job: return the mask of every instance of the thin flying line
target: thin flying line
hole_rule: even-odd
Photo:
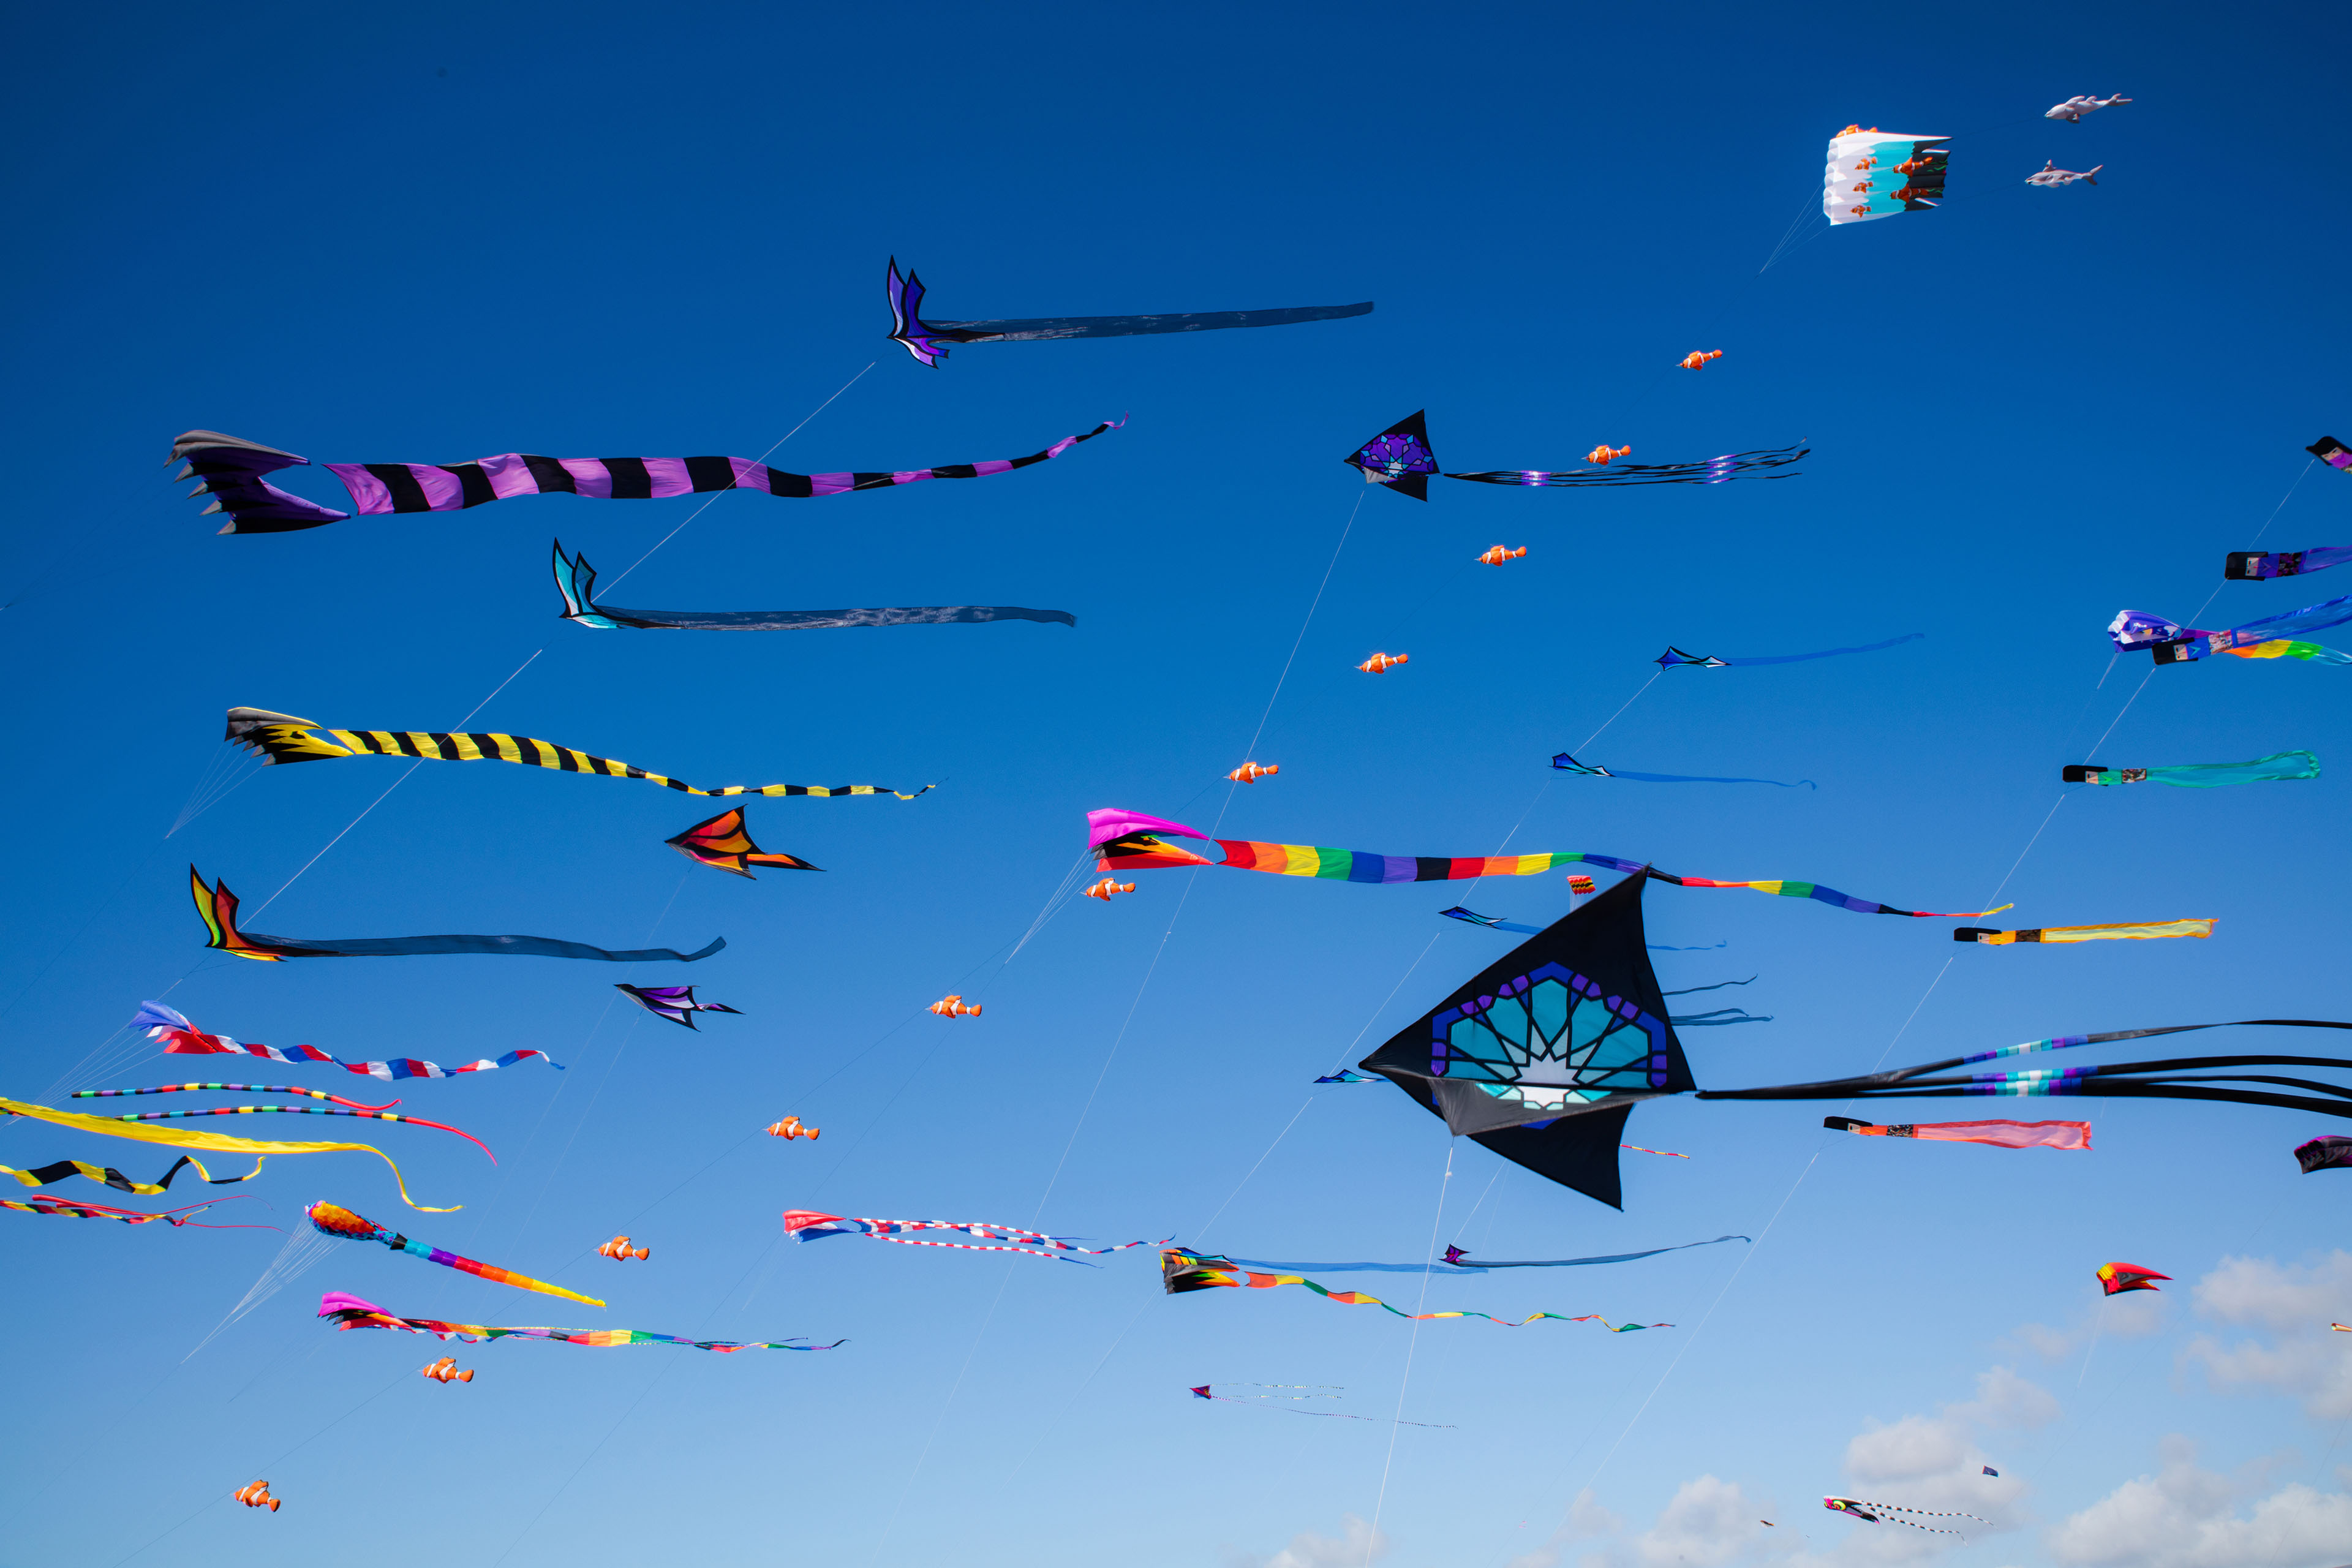
[[[1655,672],[1614,712],[1576,749],[1580,751],[1589,748],[1597,737],[1613,723],[1664,672],[1663,668]]]
[[[247,918],[257,918],[345,837],[368,815],[414,773],[424,759],[417,759],[336,835],[254,910]],[[535,651],[457,722],[457,731],[469,721],[544,651],[544,647]]]
[[[2154,666],[2152,665],[2139,687],[2136,689],[2114,720],[2090,749],[2090,754],[2095,755],[2112,733],[2153,676]]]
[[[1254,752],[1292,666],[1348,540],[1363,499],[1363,493],[1360,491],[1341,536],[1308,609],[1249,745],[1244,750],[1244,762]]]
[[[608,589],[616,585],[654,553],[712,505],[724,491],[715,492],[677,526],[605,585]],[[875,366],[875,361],[858,373],[762,453],[756,461],[762,463],[778,448]]]
[[[1384,1508],[1385,1492],[1390,1478],[1397,1439],[1401,1435],[1402,1413],[1407,1396],[1421,1324],[1418,1317],[1424,1310],[1436,1250],[1435,1238],[1440,1230],[1454,1156],[1454,1139],[1448,1133],[1447,1155],[1424,1261],[1424,1270],[1397,1404],[1374,1511],[1368,1531],[1364,1566],[1368,1568],[1377,1544],[1379,1521]]]

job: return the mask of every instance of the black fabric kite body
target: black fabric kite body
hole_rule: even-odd
[[[1729,1090],[1700,1090],[1693,1079],[1646,955],[1640,900],[1647,878],[1636,873],[1605,891],[1492,963],[1358,1065],[1397,1084],[1449,1126],[1515,1163],[1613,1206],[1622,1206],[1617,1152],[1631,1110],[1643,1100],[1689,1091],[1703,1100],[1874,1100],[1971,1096],[2158,1098],[2268,1106],[2352,1117],[2352,1087],[2259,1069],[2285,1068],[2352,1069],[2352,1059],[2284,1055],[2210,1056],[2101,1066],[1948,1075],[1948,1069],[2032,1053],[2226,1026],[2296,1026],[2352,1030],[2352,1022],[2266,1018],[2054,1037],[1843,1079]]]

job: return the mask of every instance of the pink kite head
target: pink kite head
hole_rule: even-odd
[[[322,1294],[318,1315],[321,1317],[331,1316],[340,1312],[361,1312],[389,1316],[383,1309],[349,1293],[339,1291],[330,1291]]]
[[[1210,840],[1211,835],[1166,819],[1122,808],[1099,808],[1087,813],[1089,826],[1089,848],[1098,847],[1108,842],[1139,832],[1171,835],[1201,840]]]

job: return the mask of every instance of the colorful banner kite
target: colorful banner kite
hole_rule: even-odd
[[[307,1044],[285,1048],[237,1042],[229,1037],[199,1032],[184,1016],[155,1001],[145,1001],[128,1026],[143,1029],[150,1038],[163,1045],[166,1054],[244,1054],[289,1065],[319,1064],[336,1066],[349,1072],[388,1081],[416,1078],[441,1079],[511,1066],[526,1058],[539,1058],[558,1070],[565,1069],[542,1050],[523,1047],[494,1058],[449,1067],[413,1058],[352,1062],[340,1060]]]
[[[779,784],[703,789],[626,764],[530,738],[500,733],[359,731],[327,728],[310,721],[250,707],[228,710],[226,740],[263,759],[265,766],[359,755],[377,755],[457,761],[493,760],[571,773],[641,779],[691,795],[716,797],[745,795],[826,797],[888,795],[909,801],[935,787],[929,784],[910,794],[872,784],[829,786]]]
[[[355,1296],[335,1290],[322,1295],[318,1317],[333,1321],[340,1331],[377,1328],[431,1334],[445,1341],[457,1340],[468,1342],[506,1338],[537,1339],[594,1348],[607,1348],[640,1343],[664,1343],[723,1353],[753,1349],[810,1351],[835,1349],[846,1340],[824,1344],[769,1342],[700,1341],[635,1330],[578,1331],[560,1328],[497,1326],[398,1317]]]
[[[1698,461],[1662,465],[1600,464],[1569,471],[1510,470],[1444,472],[1440,469],[1429,442],[1423,410],[1395,423],[1342,459],[1359,470],[1366,482],[1426,501],[1428,479],[1438,477],[1491,484],[1538,488],[1612,488],[1665,483],[1721,483],[1747,474],[1790,466],[1808,455],[1810,448],[1801,446],[1724,455]],[[1792,477],[1768,473],[1769,478]]]
[[[1478,1318],[1507,1327],[1523,1327],[1541,1320],[1599,1323],[1611,1333],[1674,1327],[1672,1323],[1628,1323],[1613,1326],[1599,1314],[1569,1315],[1542,1311],[1515,1322],[1475,1311],[1406,1312],[1369,1295],[1351,1291],[1335,1291],[1299,1275],[1252,1271],[1223,1257],[1169,1247],[1160,1253],[1164,1292],[1172,1295],[1221,1287],[1267,1289],[1288,1284],[1301,1285],[1329,1300],[1342,1304],[1376,1306],[1391,1314],[1412,1321],[1466,1318]]]
[[[1989,1523],[1978,1516],[1960,1512],[1925,1510],[1876,1502],[1866,1502],[1841,1497],[1830,1496],[1822,1499],[1824,1509],[1871,1522],[1896,1522],[1926,1532],[1951,1534],[1962,1540],[1958,1531],[1918,1524],[1912,1520],[1895,1516],[1906,1513],[1915,1513],[1926,1517],[1965,1518]]]
[[[0,1097],[0,1114],[23,1116],[85,1132],[188,1150],[249,1154],[257,1156],[334,1152],[364,1152],[377,1154],[393,1169],[404,1203],[425,1213],[451,1213],[464,1205],[442,1208],[415,1205],[407,1194],[396,1164],[380,1150],[363,1143],[339,1142],[290,1142],[256,1141],[190,1129],[163,1128],[57,1110]]]
[[[607,950],[579,942],[537,936],[456,934],[381,938],[298,939],[240,931],[235,923],[239,901],[223,882],[208,887],[194,866],[190,866],[192,894],[209,931],[207,947],[250,959],[271,962],[298,958],[473,954],[530,956],[621,963],[664,961],[697,962],[725,948],[723,936],[690,954],[667,948]]]
[[[813,610],[683,611],[620,608],[593,602],[595,573],[583,555],[567,556],[558,540],[554,547],[554,577],[566,606],[559,617],[594,629],[656,629],[756,631],[851,628],[1021,620],[1076,626],[1071,612],[999,605],[903,606]]]
[[[1988,928],[1960,927],[1953,931],[1954,941],[1993,945],[2025,943],[2067,944],[2103,941],[2182,938],[2210,938],[2218,922],[2217,917],[2161,921],[2003,931]]]
[[[1373,303],[1172,314],[925,322],[919,315],[926,289],[911,268],[902,277],[892,257],[886,275],[886,296],[894,322],[888,337],[902,345],[918,363],[935,369],[950,352],[941,344],[1151,335],[1226,329],[1266,327],[1356,317],[1372,312]]]
[[[1940,912],[1906,910],[1855,898],[1814,883],[1780,880],[1727,881],[1675,876],[1639,862],[1591,852],[1552,853],[1459,858],[1391,856],[1328,847],[1218,839],[1178,823],[1122,808],[1100,808],[1088,812],[1089,845],[1105,872],[1213,865],[1360,883],[1395,883],[1532,875],[1571,864],[1589,864],[1685,887],[1752,889],[1783,897],[1809,899],[1852,911],[1917,918],[1980,918],[2000,910]],[[1163,842],[1159,834],[1216,843],[1224,857],[1214,862]]]
[[[2263,618],[2220,632],[2189,627],[2147,612],[2126,609],[2120,611],[2107,628],[2111,640],[2121,652],[2147,648],[2158,665],[2200,660],[2224,654],[2242,658],[2265,659],[2285,658],[2328,665],[2352,664],[2352,656],[2291,636],[2352,622],[2352,595],[2319,604]]]
[[[1100,1248],[1081,1247],[1075,1240],[1022,1228],[979,1222],[913,1221],[852,1217],[810,1211],[788,1210],[782,1214],[786,1233],[798,1242],[852,1235],[904,1245],[1013,1253],[1077,1262],[1076,1254],[1093,1257],[1160,1243],[1138,1241]],[[931,1230],[959,1231],[980,1238],[983,1245],[920,1239],[906,1233]]]
[[[311,1204],[303,1211],[312,1226],[321,1234],[336,1239],[376,1241],[393,1250],[495,1282],[600,1307],[607,1305],[604,1300],[582,1295],[552,1284],[413,1241],[343,1207],[321,1201]]]
[[[2313,752],[2296,749],[2246,762],[2231,763],[2181,764],[2139,768],[2113,769],[2097,764],[2068,764],[2062,767],[2062,783],[2070,784],[2086,783],[2108,786],[2146,782],[2181,787],[2207,788],[2262,782],[2279,782],[2315,779],[2322,775],[2318,760]]]
[[[213,431],[191,430],[178,437],[166,461],[185,460],[174,481],[194,476],[200,481],[189,494],[214,497],[203,514],[227,513],[221,533],[280,532],[317,527],[352,516],[453,511],[518,496],[565,492],[593,499],[652,499],[735,489],[755,490],[791,500],[900,486],[937,479],[969,479],[1012,471],[1055,458],[1076,445],[1125,423],[1109,421],[1025,457],[903,471],[798,475],[732,457],[563,458],[509,452],[452,466],[395,463],[322,465],[341,480],[352,500],[352,513],[321,506],[278,489],[259,476],[310,460],[290,453]]]
[[[1989,1121],[1883,1125],[1834,1115],[1822,1121],[1824,1129],[1868,1136],[1974,1143],[2011,1149],[2042,1148],[2066,1151],[2091,1152],[2091,1124],[2081,1121]]]

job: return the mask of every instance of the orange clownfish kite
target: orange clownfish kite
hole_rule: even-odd
[[[1528,554],[1527,546],[1510,550],[1500,544],[1495,544],[1475,558],[1479,563],[1493,565],[1499,565],[1510,560],[1523,558]]]
[[[942,1017],[978,1016],[983,1012],[981,1005],[964,1004],[960,994],[951,994],[929,1005],[928,1010]]]
[[[250,1508],[268,1507],[273,1513],[279,1508],[281,1500],[269,1496],[267,1479],[258,1479],[233,1492],[233,1499]]]
[[[1279,765],[1261,765],[1252,762],[1245,762],[1243,765],[1224,775],[1233,782],[1246,784],[1254,783],[1260,778],[1279,774]]]
[[[598,1255],[617,1260],[625,1260],[633,1258],[642,1261],[649,1257],[649,1248],[642,1247],[631,1247],[631,1238],[624,1235],[616,1237],[596,1248]]]
[[[461,1371],[457,1368],[454,1358],[446,1357],[421,1369],[421,1376],[444,1384],[454,1382],[470,1383],[475,1377],[475,1369],[468,1368]]]
[[[1120,883],[1107,876],[1100,881],[1085,889],[1085,896],[1108,901],[1114,895],[1133,892],[1136,889],[1136,883]]]
[[[1612,448],[1604,441],[1586,455],[1587,462],[1603,467],[1617,458],[1631,455],[1630,445],[1621,447]]]
[[[1684,357],[1679,363],[1681,367],[1689,370],[1697,370],[1709,361],[1722,357],[1723,351],[1702,352],[1695,351]]]
[[[1356,667],[1366,673],[1381,674],[1394,667],[1401,666],[1409,661],[1409,655],[1390,656],[1383,652],[1376,652],[1371,658]]]
[[[797,1137],[814,1141],[821,1136],[821,1130],[803,1124],[798,1116],[788,1116],[765,1129],[768,1134],[789,1140]]]

